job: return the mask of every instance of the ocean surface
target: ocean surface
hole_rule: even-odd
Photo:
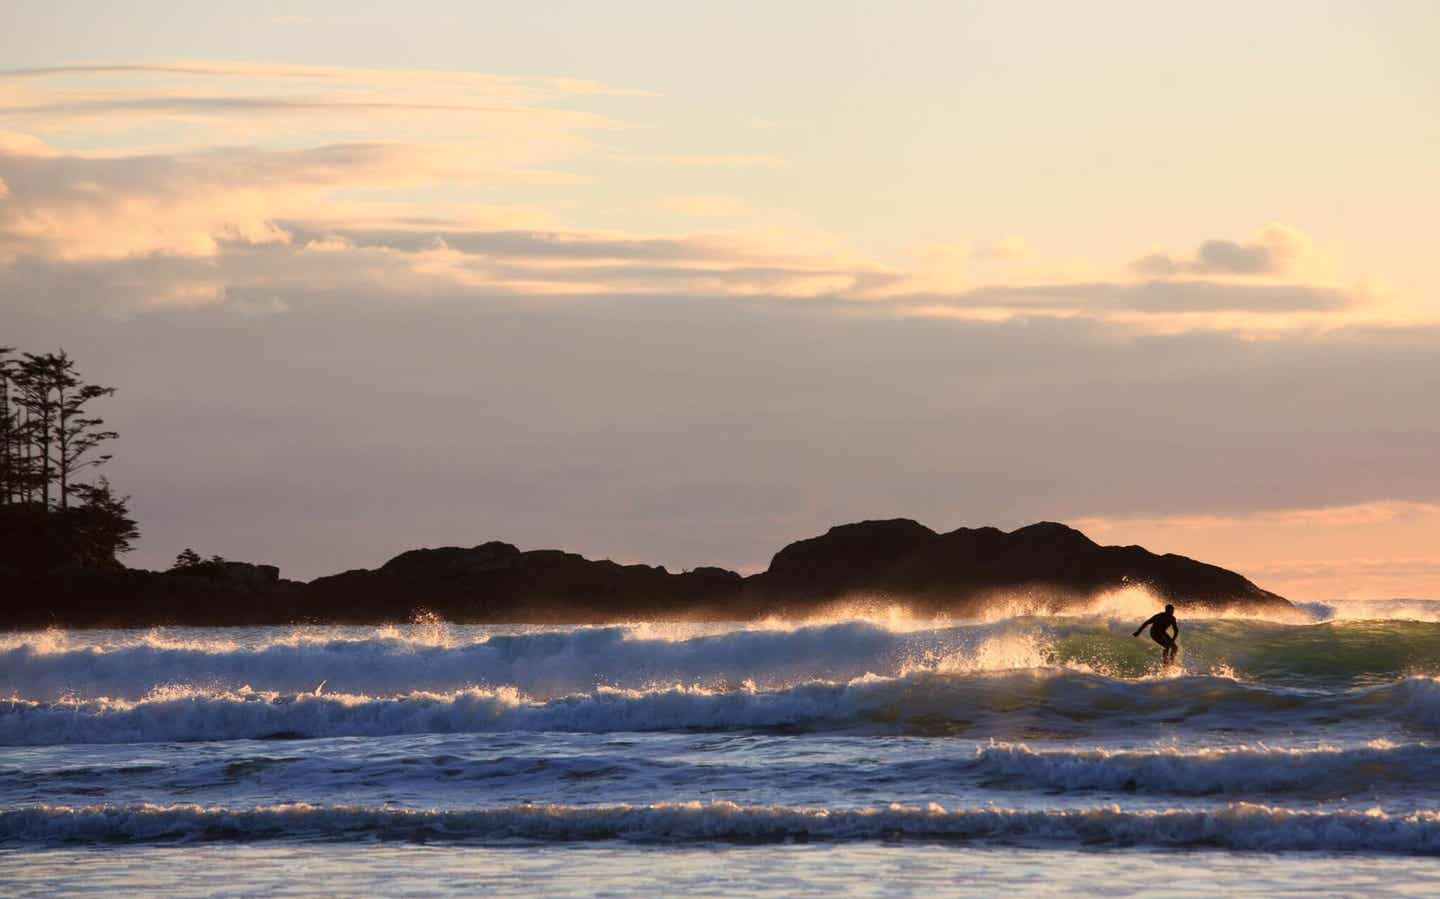
[[[1440,602],[1390,600],[1306,604],[1283,620],[1183,614],[1179,666],[1160,671],[1158,646],[1129,634],[1156,605],[1132,589],[1062,617],[999,609],[984,621],[926,621],[868,604],[804,622],[547,627],[449,625],[0,632],[0,895],[113,892],[185,894],[795,895],[1020,894],[1075,895],[1434,895],[1440,892]]]

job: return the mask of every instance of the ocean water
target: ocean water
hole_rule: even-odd
[[[1154,601],[1129,590],[1062,617],[1035,616],[1016,606],[975,621],[916,620],[894,610],[859,605],[805,622],[560,627],[414,626],[60,631],[0,634],[0,893],[313,894],[794,895],[1023,894],[1072,895],[1436,895],[1440,885],[1440,602],[1387,601],[1311,604],[1280,620],[1184,615],[1179,667],[1162,672],[1154,643],[1129,636]]]

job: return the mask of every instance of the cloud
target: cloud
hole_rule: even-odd
[[[1284,274],[1294,262],[1309,251],[1309,240],[1298,230],[1279,224],[1271,224],[1263,229],[1254,241],[1246,242],[1218,239],[1208,240],[1201,244],[1192,259],[1176,259],[1165,253],[1156,253],[1141,258],[1132,263],[1132,269],[1143,275],[1161,277],[1191,274],[1249,276]]]
[[[564,95],[609,95],[654,96],[651,92],[610,86],[593,80],[563,77],[527,77],[458,70],[386,68],[257,63],[229,61],[178,61],[164,63],[103,64],[17,68],[0,70],[0,80],[29,81],[105,78],[135,76],[135,84],[144,85],[201,80],[242,80],[249,84],[269,82],[301,82],[334,87],[359,86],[370,88],[460,87],[493,94],[534,99]]]
[[[382,188],[437,182],[513,182],[548,178],[547,173],[510,168],[514,162],[530,159],[523,148],[358,143],[279,151],[238,148],[187,153],[103,158],[35,152],[26,144],[24,153],[0,151],[0,174],[11,191],[0,211],[0,260],[25,254],[64,259],[113,258],[150,255],[215,256],[224,243],[284,243],[289,238],[277,220],[321,211],[327,193],[349,187]]]
[[[0,130],[0,155],[11,156],[52,156],[57,154],[41,140],[33,135],[15,131]]]
[[[1347,290],[1300,283],[1239,283],[1214,279],[984,285],[957,292],[915,292],[915,275],[842,254],[784,251],[757,236],[723,234],[664,237],[581,230],[502,227],[508,215],[520,220],[534,215],[490,210],[489,223],[415,214],[416,207],[393,208],[385,192],[439,184],[512,184],[555,176],[515,165],[533,161],[531,144],[504,145],[351,143],[292,150],[240,148],[110,157],[58,153],[34,141],[10,140],[0,152],[0,180],[10,192],[0,207],[0,261],[32,260],[27,270],[53,278],[55,265],[87,263],[81,276],[99,280],[110,270],[116,285],[93,293],[106,311],[186,305],[303,286],[307,278],[320,293],[363,286],[362,274],[381,296],[403,297],[407,291],[465,293],[477,300],[501,296],[586,297],[613,295],[824,300],[838,310],[904,314],[1008,317],[1046,315],[1137,316],[1176,321],[1226,314],[1276,317],[1293,324],[1298,316],[1324,316],[1348,310],[1364,299]],[[693,214],[721,214],[735,207],[728,196],[696,195],[670,199]],[[144,271],[93,262],[147,259]],[[372,201],[335,201],[358,188]],[[198,268],[182,259],[209,260]]]
[[[29,133],[0,132],[0,261],[50,284],[69,275],[91,283],[94,307],[113,313],[160,307],[228,306],[284,293],[283,311],[301,310],[309,299],[345,291],[396,300],[415,292],[480,302],[532,298],[679,297],[810,303],[840,314],[1003,319],[1081,316],[1167,328],[1301,326],[1349,314],[1365,300],[1355,291],[1275,277],[1304,247],[1302,235],[1273,225],[1250,244],[1207,241],[1192,260],[1166,261],[1160,274],[1138,282],[1075,277],[1074,272],[1029,266],[1029,277],[1008,263],[1029,252],[1020,238],[937,247],[912,271],[884,265],[813,233],[804,238],[754,231],[640,234],[572,226],[544,207],[471,206],[480,191],[534,185],[584,187],[587,182],[557,167],[600,160],[695,168],[774,168],[785,161],[767,154],[619,154],[592,145],[590,135],[611,121],[569,106],[575,98],[618,92],[596,82],[462,72],[184,61],[12,70],[0,117],[25,120],[38,129],[98,128],[110,118],[180,129],[172,145],[156,151],[79,150],[87,142],[70,131],[57,151]],[[737,195],[682,191],[648,200],[678,214],[724,222],[746,211]],[[393,116],[419,116],[412,141],[318,140],[319,135],[394,129]],[[1262,269],[1272,277],[1247,283],[1232,276]],[[1001,277],[975,283],[968,265]],[[215,147],[217,132],[241,142]]]
[[[585,135],[617,126],[611,117],[578,107],[594,97],[636,93],[581,79],[520,77],[458,71],[203,62],[46,67],[0,71],[0,124],[53,140],[59,136],[68,148],[115,151],[115,146],[142,134],[173,152],[211,149],[218,144],[282,147],[390,139],[401,126],[411,143],[455,142],[530,149],[537,159],[567,155],[586,145]]]
[[[0,210],[0,258],[48,260],[50,265],[145,258],[146,269],[111,266],[117,287],[96,292],[109,310],[215,302],[247,292],[294,288],[310,278],[320,291],[354,287],[362,274],[382,295],[400,297],[408,291],[471,291],[474,299],[501,296],[681,295],[703,297],[813,298],[872,312],[978,315],[1138,315],[1168,318],[1232,313],[1281,316],[1333,313],[1353,306],[1360,298],[1339,289],[1303,284],[1246,284],[1209,280],[991,285],[950,293],[908,291],[911,275],[853,258],[778,251],[764,242],[735,234],[664,237],[558,229],[499,228],[432,216],[396,215],[386,204],[336,205],[331,195],[358,186],[368,191],[433,183],[503,183],[545,175],[506,168],[510,159],[455,145],[347,144],[292,150],[236,149],[109,158],[61,154],[19,141],[24,153],[0,154],[0,174],[11,193]],[[727,198],[704,196],[679,198],[708,212]],[[91,264],[84,277],[102,278],[106,267]],[[175,260],[210,259],[202,268]]]
[[[1320,558],[1296,549],[1314,536],[1390,528],[1414,536],[1439,500],[1433,329],[1343,327],[1365,307],[1365,293],[1302,278],[1303,234],[1275,225],[1249,241],[1208,240],[1188,256],[1161,255],[1139,265],[1142,277],[1011,262],[1027,251],[1019,239],[935,248],[944,279],[879,264],[818,233],[668,229],[643,234],[581,221],[570,193],[587,185],[560,168],[578,163],[673,167],[651,192],[623,197],[632,208],[712,215],[739,212],[713,178],[771,177],[786,161],[768,153],[618,153],[592,142],[612,121],[581,106],[591,96],[631,93],[588,81],[442,72],[185,62],[18,70],[5,73],[0,121],[24,119],[23,131],[0,132],[0,307],[7,343],[70,348],[97,379],[123,388],[112,408],[125,440],[113,477],[136,501],[147,531],[144,562],[165,563],[187,542],[313,574],[377,562],[406,545],[500,538],[673,564],[750,563],[787,541],[847,519],[907,514],[941,527],[1085,516],[1184,536],[1168,548],[1204,556],[1205,541],[1258,532],[1295,535],[1289,549],[1250,561]],[[1287,329],[1250,341],[1245,324],[1262,319]],[[403,116],[406,142],[375,141]],[[134,140],[167,142],[142,153]],[[1395,558],[1426,553],[1396,545]]]
[[[103,98],[30,105],[11,105],[2,110],[6,116],[33,117],[72,116],[88,117],[106,114],[207,115],[232,116],[238,113],[267,114],[307,114],[346,115],[356,113],[408,113],[417,112],[517,114],[586,117],[580,113],[561,110],[527,109],[523,107],[458,103],[392,102],[381,100],[350,100],[327,98],[288,98],[245,96],[177,96],[171,97]],[[604,122],[600,117],[588,117],[594,123]]]
[[[955,309],[989,309],[1043,313],[1080,312],[1095,314],[1122,312],[1161,314],[1213,313],[1226,312],[1273,313],[1324,312],[1346,309],[1360,299],[1348,291],[1328,287],[1299,284],[1258,285],[1215,281],[1173,281],[1157,280],[1138,283],[1091,282],[1087,283],[984,286],[952,294],[912,295],[894,298],[914,306]]]

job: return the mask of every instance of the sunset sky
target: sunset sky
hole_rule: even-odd
[[[0,345],[69,350],[90,378],[120,388],[101,410],[122,435],[108,476],[131,500],[144,535],[129,564],[163,568],[182,547],[280,566],[292,578],[376,565],[408,547],[503,540],[631,561],[760,569],[777,547],[843,521],[904,515],[939,529],[1065,520],[1105,543],[1137,543],[1226,565],[1293,599],[1440,594],[1440,3],[1418,2],[776,3],[8,3],[0,27]]]

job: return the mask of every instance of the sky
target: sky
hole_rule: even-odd
[[[773,3],[82,3],[9,0],[0,22],[0,345],[69,350],[90,379],[119,388],[100,411],[121,434],[107,472],[141,522],[143,539],[128,564],[163,568],[182,548],[277,565],[291,578],[375,565],[410,547],[506,541],[683,569],[707,563],[758,571],[778,547],[848,520],[909,516],[937,529],[1064,520],[1104,543],[1136,543],[1225,565],[1292,599],[1440,595],[1440,272],[1432,219],[1440,204],[1440,5],[1422,2]]]

